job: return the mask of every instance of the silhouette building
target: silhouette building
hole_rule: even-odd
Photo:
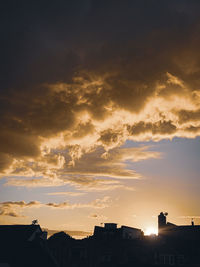
[[[193,221],[191,225],[176,225],[167,221],[167,213],[161,212],[158,216],[158,236],[145,236],[141,230],[136,228],[125,226],[117,227],[117,223],[105,223],[104,226],[95,226],[93,235],[78,241],[63,232],[56,233],[46,240],[46,233],[41,230],[40,226],[36,224],[30,225],[18,225],[0,226],[0,242],[1,246],[0,253],[0,267],[58,267],[152,267],[163,267],[167,266],[180,267],[200,267],[200,225],[195,225]]]
[[[192,240],[200,240],[200,225],[195,225],[193,220],[192,219],[191,225],[176,225],[172,223],[168,222],[167,223],[167,218],[166,218],[168,214],[166,213],[161,212],[159,216],[158,217],[158,234],[161,236],[178,238]]]
[[[106,239],[110,238],[119,239],[141,239],[143,235],[143,232],[139,229],[122,225],[120,228],[117,228],[117,224],[115,223],[106,223],[105,222],[104,227],[100,226],[95,226],[94,231],[94,238]]]
[[[33,224],[31,225],[0,225],[0,266],[11,267],[42,267],[46,266],[51,267],[58,267],[55,258],[53,258],[47,246],[47,232],[43,231],[42,230],[39,225]]]

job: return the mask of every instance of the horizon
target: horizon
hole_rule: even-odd
[[[76,230],[76,231],[64,229],[49,229],[44,227],[46,226],[40,226],[40,223],[37,221],[39,220],[34,220],[30,223],[32,224],[9,224],[14,226],[18,226],[37,225],[41,227],[42,231],[46,231],[47,233],[48,238],[53,235],[60,232],[64,232],[68,234],[70,236],[76,239],[82,239],[93,235],[94,231],[95,230],[89,232]],[[150,236],[154,235],[158,236],[158,224],[156,228],[155,228],[151,226],[148,228],[144,229],[140,228],[136,228],[133,226],[125,225],[121,225],[114,222],[107,222],[103,223],[100,223],[100,225],[94,225],[94,230],[95,228],[97,226],[105,228],[105,224],[116,224],[117,229],[121,228],[123,226],[141,230],[143,232],[144,236]],[[196,218],[187,218],[190,219],[190,224],[186,224],[178,225],[174,224],[172,225],[179,226],[200,226],[200,224],[195,224],[194,219]],[[166,213],[166,219],[168,215],[168,214],[166,211],[164,214]],[[9,226],[9,225],[8,225],[4,224],[2,225]],[[157,223],[158,221],[158,215],[157,217]],[[168,223],[168,220],[165,221]]]

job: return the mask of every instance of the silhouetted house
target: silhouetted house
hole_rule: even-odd
[[[179,267],[200,267],[200,237],[199,235],[200,227],[195,225],[188,225],[180,226],[167,222],[166,213],[161,212],[158,218],[159,235],[154,237],[144,236],[142,230],[126,226],[117,227],[116,223],[107,223],[103,226],[95,226],[93,236],[80,240],[74,239],[67,234],[63,232],[56,233],[46,241],[42,230],[38,225],[22,226],[3,226],[9,228],[8,232],[0,230],[0,239],[2,235],[6,245],[1,252],[0,263],[5,263],[1,267],[26,267],[24,266],[36,267],[45,266],[49,267],[54,266],[65,267],[158,267],[170,266]]]
[[[164,213],[162,211],[158,217],[158,232],[160,236],[166,237],[170,238],[170,237],[182,239],[193,240],[199,240],[200,242],[200,225],[194,225],[194,222],[192,221],[191,225],[181,225],[181,226],[173,224],[169,222],[167,222],[166,215],[167,217],[167,213]]]
[[[76,240],[64,232],[62,232],[64,231],[53,234],[48,240],[48,246],[54,256],[59,264],[60,267],[67,267],[65,266],[74,267],[89,266],[88,263],[89,259],[88,252],[89,252],[87,239],[83,240]]]
[[[186,258],[185,251],[186,251],[184,247],[180,246],[180,244],[170,243],[172,242],[165,243],[159,242],[156,248],[155,249],[154,258],[155,256],[155,265],[162,266],[182,266],[185,264]]]
[[[119,228],[117,228],[117,224],[115,223],[106,223],[105,222],[104,227],[100,226],[95,226],[94,231],[94,238],[105,239],[138,239],[142,238],[143,234],[143,232],[139,229],[126,226],[122,226]]]
[[[125,226],[122,225],[120,229],[119,229],[121,237],[123,238],[121,239],[141,239],[143,235],[143,234],[142,230],[136,228]]]
[[[60,232],[56,233],[49,237],[48,240],[48,246],[54,256],[59,264],[60,267],[69,266],[71,265],[69,264],[74,256],[72,252],[74,243],[74,239],[63,231]]]
[[[32,266],[42,267],[46,266],[50,267],[54,267],[58,266],[55,260],[52,256],[47,246],[47,233],[42,230],[39,225],[0,225],[0,266],[15,267],[23,267],[27,266],[34,267]]]
[[[158,218],[158,233],[159,233],[157,246],[155,248],[155,265],[160,266],[177,266],[200,267],[200,226],[193,223],[193,221],[191,225],[181,225],[181,226],[173,224],[167,221],[166,217],[167,213],[161,212]]]

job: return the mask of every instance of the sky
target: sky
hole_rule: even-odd
[[[1,5],[0,18],[1,40],[0,126],[0,224],[29,224],[36,218],[42,227],[52,230],[65,230],[82,235],[93,231],[94,225],[111,222],[139,228],[146,232],[151,228],[155,233],[157,226],[157,215],[162,211],[169,212],[168,220],[177,224],[190,224],[193,217],[196,224],[200,224],[199,197],[200,185],[200,52],[200,2],[193,0],[120,0],[26,1],[4,1]]]

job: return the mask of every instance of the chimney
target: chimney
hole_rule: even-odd
[[[160,234],[162,231],[166,226],[167,225],[166,218],[167,213],[160,212],[160,215],[158,217],[158,233]]]

